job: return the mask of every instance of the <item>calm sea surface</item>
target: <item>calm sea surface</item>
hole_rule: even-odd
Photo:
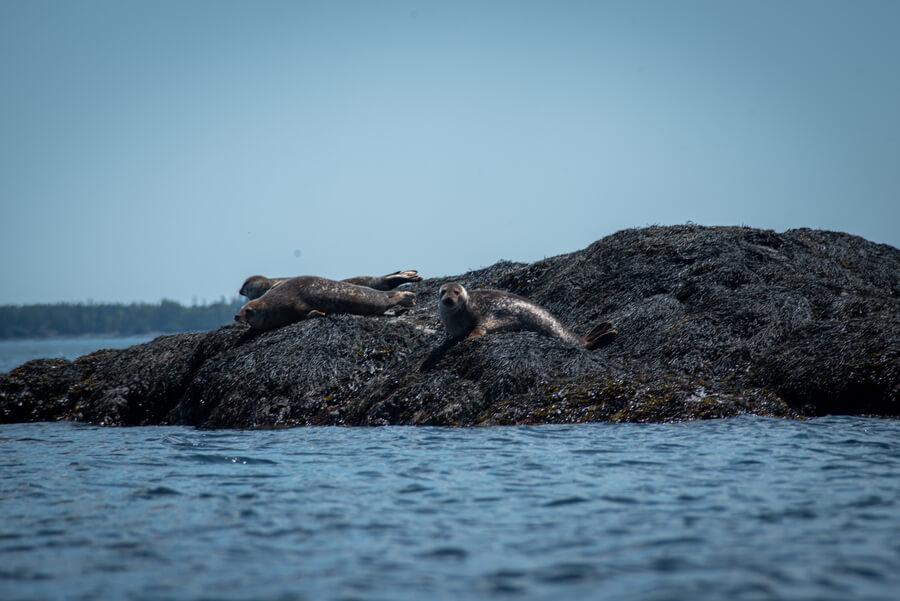
[[[103,348],[123,348],[148,341],[157,335],[111,338],[76,338],[56,339],[0,340],[0,373],[4,373],[9,371],[29,360],[39,358],[65,358],[70,360]]]
[[[900,585],[900,421],[837,417],[798,422],[745,417],[729,420],[667,425],[597,425],[459,429],[390,427],[373,429],[313,428],[272,431],[201,431],[178,427],[107,429],[63,423],[0,425],[0,599],[211,599],[233,600],[348,599],[421,600],[492,599],[710,599],[897,600]]]

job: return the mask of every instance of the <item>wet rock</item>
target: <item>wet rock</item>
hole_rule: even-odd
[[[802,229],[778,233],[747,228],[686,226],[628,229],[598,241],[583,250],[530,264],[504,263],[451,278],[428,280],[412,285],[420,304],[398,317],[337,316],[300,323],[272,332],[252,334],[237,325],[210,332],[167,336],[122,351],[101,351],[72,362],[59,360],[32,361],[0,377],[0,420],[5,422],[68,419],[108,425],[189,424],[210,427],[273,427],[321,424],[356,425],[409,424],[457,425],[605,421],[669,421],[725,417],[746,413],[787,417],[836,413],[900,416],[900,250],[846,234]],[[498,287],[529,297],[547,307],[575,331],[583,333],[600,320],[613,320],[621,334],[612,345],[590,353],[532,333],[502,333],[455,347],[430,371],[421,374],[418,366],[443,337],[435,307],[438,286],[453,279],[474,287]]]
[[[66,417],[71,407],[67,394],[70,388],[80,380],[81,372],[73,362],[61,359],[42,359],[28,362],[4,375],[0,376],[0,423],[9,423],[39,421],[51,421]]]

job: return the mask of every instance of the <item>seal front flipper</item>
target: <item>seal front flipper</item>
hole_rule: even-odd
[[[419,371],[424,372],[429,370],[435,366],[451,348],[461,341],[457,340],[445,339],[439,346],[432,350],[429,355],[421,365]]]
[[[317,317],[326,317],[326,314],[324,312],[317,310],[310,310],[306,315],[306,319],[309,319]]]
[[[466,336],[465,340],[469,341],[478,339],[484,336],[488,333],[488,328],[481,326],[477,326]]]

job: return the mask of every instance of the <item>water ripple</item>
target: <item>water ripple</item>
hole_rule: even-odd
[[[570,598],[661,599],[893,599],[900,588],[900,422],[841,417],[796,422],[747,417],[721,421],[666,425],[599,425],[461,429],[391,427],[375,429],[315,428],[258,432],[161,428],[107,429],[68,424],[0,425],[0,598],[259,599],[566,599]]]

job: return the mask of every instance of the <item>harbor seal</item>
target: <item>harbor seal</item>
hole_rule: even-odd
[[[282,327],[301,320],[333,314],[378,315],[396,306],[409,307],[415,304],[416,294],[408,291],[380,291],[369,287],[312,276],[303,276],[283,280],[260,297],[246,303],[235,316],[235,321],[250,325],[253,330],[268,330]]]
[[[505,291],[482,289],[469,292],[459,283],[448,283],[440,287],[439,314],[447,335],[445,342],[432,352],[423,364],[421,369],[427,369],[435,364],[454,345],[464,340],[476,339],[493,332],[508,331],[531,331],[559,339],[570,345],[593,350],[611,342],[618,334],[609,321],[596,325],[584,338],[571,331],[546,310],[528,299]]]
[[[416,270],[404,270],[381,276],[359,276],[342,280],[344,282],[383,291],[389,291],[403,284],[417,282],[423,280]],[[239,294],[246,297],[250,300],[254,300],[260,297],[273,287],[283,283],[292,278],[269,278],[259,275],[255,275],[246,279],[239,291]]]

